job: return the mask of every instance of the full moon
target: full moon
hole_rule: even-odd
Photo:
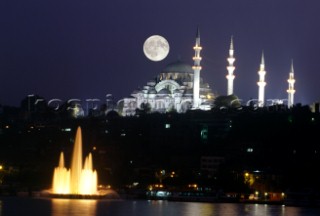
[[[147,58],[153,61],[160,61],[164,59],[168,54],[170,49],[168,41],[163,37],[159,35],[153,35],[146,39],[143,46],[143,51]]]

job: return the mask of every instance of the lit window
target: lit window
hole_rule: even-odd
[[[249,153],[253,152],[253,148],[249,148],[248,147],[247,152],[251,152]]]
[[[206,125],[201,131],[201,139],[203,140],[207,140],[208,138],[208,128]]]
[[[165,124],[165,128],[168,129],[172,126],[169,124]]]
[[[64,129],[60,129],[65,132],[70,132],[71,130],[71,128],[62,128]]]

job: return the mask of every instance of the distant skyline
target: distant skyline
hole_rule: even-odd
[[[136,89],[155,77],[166,65],[179,59],[193,66],[194,46],[197,26],[200,30],[202,51],[201,76],[210,86],[214,93],[221,95],[227,95],[227,61],[231,36],[233,37],[235,64],[234,94],[244,101],[258,98],[258,74],[262,51],[264,53],[266,76],[265,99],[287,99],[288,80],[292,59],[294,64],[295,88],[294,103],[310,104],[320,100],[319,82],[320,78],[319,62],[320,58],[320,30],[317,26],[320,19],[320,0],[314,0],[222,0],[206,0],[194,1],[188,0],[181,2],[165,0],[153,2],[145,0],[129,1],[114,1],[60,0],[52,1],[34,0],[28,1],[20,0],[0,1],[0,104],[4,105],[19,106],[22,99],[33,93],[43,97],[47,100],[58,99],[65,101],[69,99],[79,99],[83,101],[96,98],[104,102],[107,94],[112,94],[116,101],[128,96]],[[150,60],[143,54],[143,43],[150,36],[156,34],[165,37],[170,44],[170,52],[164,60],[156,62]]]

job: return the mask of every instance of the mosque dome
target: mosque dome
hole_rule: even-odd
[[[133,91],[132,94],[135,94],[142,93],[141,89],[137,89]]]
[[[194,72],[191,66],[179,60],[179,61],[174,62],[169,64],[163,69],[163,73],[192,73]]]
[[[176,89],[172,92],[176,94],[180,93],[182,92],[178,89]]]
[[[158,92],[158,94],[167,95],[167,94],[171,94],[171,93],[168,89],[164,88]]]
[[[151,94],[157,94],[157,91],[154,89],[150,89],[148,93]]]
[[[151,80],[147,82],[147,85],[150,86],[155,86],[156,84],[155,80]]]
[[[187,89],[184,91],[184,95],[193,95],[193,89]]]

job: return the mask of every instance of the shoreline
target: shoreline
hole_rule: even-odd
[[[247,204],[255,204],[276,205],[280,205],[294,207],[301,207],[320,208],[320,200],[315,199],[315,200],[286,199],[282,200],[251,200],[247,199],[227,198],[218,198],[213,196],[201,197],[193,197],[173,196],[169,196],[164,198],[152,197],[130,194],[118,193],[120,194],[93,195],[65,194],[52,194],[44,193],[40,191],[34,191],[30,192],[22,191],[14,194],[6,193],[0,193],[0,198],[12,197],[23,198],[34,198],[63,199],[96,200],[123,200],[121,201],[130,200],[149,200],[160,201],[160,200],[172,202],[188,202],[211,203],[224,203]]]

